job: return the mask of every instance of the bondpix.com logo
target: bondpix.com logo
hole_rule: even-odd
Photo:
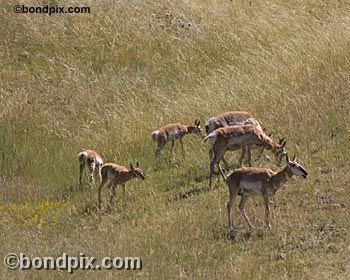
[[[72,273],[76,270],[86,270],[117,269],[140,270],[142,269],[142,260],[138,257],[104,257],[99,265],[97,259],[94,257],[89,257],[82,253],[79,254],[79,257],[71,256],[65,253],[60,256],[55,258],[50,256],[48,257],[35,257],[31,258],[22,253],[17,254],[15,253],[9,253],[4,258],[4,263],[7,268],[11,270],[28,270],[32,269],[39,270],[65,270],[70,273]]]

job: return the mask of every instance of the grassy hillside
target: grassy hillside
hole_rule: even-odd
[[[252,1],[201,0],[185,1],[84,1],[54,1],[55,6],[90,6],[91,14],[14,14],[12,1],[0,2],[0,258],[10,252],[22,252],[29,256],[61,256],[63,252],[75,256],[81,253],[101,259],[106,256],[140,256],[143,262],[143,271],[76,271],[72,276],[81,279],[135,279],[348,279],[350,275],[349,163],[350,117],[350,6],[348,1],[280,1],[276,0]],[[175,161],[169,166],[163,162],[160,170],[154,171],[154,145],[149,136],[153,130],[169,122],[193,123],[197,117],[204,124],[209,117],[228,110],[243,110],[251,112],[277,138],[286,136],[288,154],[297,154],[299,161],[310,173],[307,180],[292,179],[273,199],[271,232],[264,227],[262,200],[257,198],[248,203],[248,212],[257,229],[249,230],[235,204],[233,214],[237,230],[236,240],[227,238],[227,189],[222,180],[215,180],[216,189],[208,191],[208,148],[200,138],[192,135],[185,138],[186,160],[182,162],[179,144],[175,148]],[[75,155],[84,148],[95,148],[106,161],[128,165],[138,160],[146,174],[146,180],[129,182],[127,196],[118,188],[112,213],[96,210],[97,186],[77,187],[78,165]],[[0,264],[0,279],[62,279],[71,276],[65,271],[10,271]],[[266,166],[276,169],[267,150],[265,159],[255,162],[256,166]],[[239,155],[227,156],[234,164]],[[103,195],[105,203],[108,195],[105,189]],[[20,1],[28,5],[33,1]],[[163,152],[168,155],[169,146]],[[53,1],[38,1],[43,4]]]

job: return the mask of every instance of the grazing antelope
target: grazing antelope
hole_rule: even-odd
[[[246,153],[248,153],[250,159],[250,146],[255,145],[260,146],[272,151],[274,153],[276,160],[276,164],[279,166],[281,163],[283,155],[286,155],[285,148],[286,142],[283,138],[277,143],[272,140],[272,139],[261,130],[254,125],[239,125],[235,126],[231,126],[217,129],[204,138],[204,142],[208,139],[210,139],[211,145],[210,149],[212,152],[210,166],[210,170],[209,185],[211,189],[212,177],[212,173],[213,175],[215,165],[219,163],[223,156],[226,150],[231,146],[242,146],[242,154],[240,160],[240,164]],[[223,177],[225,178],[222,170],[220,166],[219,167],[220,171]],[[251,165],[250,161],[248,165]]]
[[[96,151],[92,150],[84,150],[77,155],[77,158],[79,162],[80,167],[79,182],[79,186],[81,186],[82,176],[84,168],[85,166],[88,170],[90,182],[92,185],[94,182],[94,173],[98,173],[100,179],[101,181],[101,168],[103,164],[103,161],[101,157]]]
[[[249,124],[254,125],[259,129],[263,130],[260,125],[258,121],[249,113],[244,111],[229,111],[231,112],[226,112],[210,118],[207,121],[205,125],[206,134],[208,135],[215,130],[222,127],[232,126],[239,125],[245,125]],[[234,151],[242,148],[240,145],[233,145],[228,148],[228,150]],[[227,169],[229,165],[228,162],[222,156],[222,161]],[[210,160],[212,155],[212,150],[210,150],[209,154]],[[259,156],[263,153],[263,147],[260,151]],[[248,158],[248,162],[251,163],[251,158]],[[253,145],[252,148],[257,148],[258,146]],[[241,167],[242,162],[238,163]],[[250,152],[249,150],[248,156],[250,156]],[[243,161],[243,158],[239,159]]]
[[[239,204],[239,208],[249,226],[254,228],[247,215],[245,209],[246,202],[250,196],[263,196],[265,207],[265,222],[267,227],[271,230],[271,225],[269,221],[269,197],[274,195],[293,175],[304,178],[306,178],[308,174],[306,170],[297,162],[295,157],[295,155],[291,161],[286,155],[287,164],[285,168],[277,172],[271,170],[266,168],[242,168],[234,170],[228,177],[226,181],[229,189],[229,201],[227,205],[229,230],[231,230],[231,210],[234,199],[237,195],[241,195],[242,197]]]
[[[185,125],[178,123],[174,123],[166,125],[162,127],[158,130],[152,131],[151,136],[152,140],[157,143],[157,147],[155,151],[156,161],[156,166],[158,167],[160,157],[165,158],[161,155],[161,151],[164,147],[167,142],[171,140],[172,144],[170,153],[169,162],[170,162],[175,144],[175,140],[178,139],[181,145],[183,160],[185,157],[182,138],[187,134],[193,133],[199,135],[201,134],[200,121],[196,119],[194,125]]]
[[[229,112],[225,112],[213,117],[209,118],[206,123],[205,126],[206,133],[207,135],[215,130],[219,128],[228,126],[241,125],[250,124],[255,125],[259,128],[261,129],[259,122],[253,117],[253,115],[247,112],[243,111],[231,111]]]
[[[110,195],[110,201],[109,199],[108,209],[110,209],[114,195],[115,195],[115,189],[116,185],[122,185],[124,190],[124,196],[126,192],[126,188],[125,184],[130,180],[137,178],[144,180],[145,178],[143,171],[139,167],[138,161],[135,169],[131,163],[130,166],[130,170],[123,166],[112,163],[107,163],[102,166],[101,171],[102,180],[98,190],[98,207],[101,208],[101,191],[103,186],[108,182],[108,187]]]

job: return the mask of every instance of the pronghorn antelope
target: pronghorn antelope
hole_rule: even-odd
[[[107,163],[102,166],[101,171],[102,180],[98,190],[98,207],[101,208],[101,191],[103,186],[108,182],[108,186],[110,195],[110,201],[109,199],[108,209],[110,209],[114,195],[115,195],[115,189],[116,185],[122,185],[124,190],[124,196],[126,192],[126,188],[125,184],[130,180],[137,178],[144,180],[145,178],[143,171],[139,167],[138,161],[135,169],[131,163],[130,166],[130,170],[123,166],[112,163]]]
[[[225,112],[213,117],[209,118],[206,123],[205,126],[206,133],[207,135],[215,130],[219,128],[228,126],[241,125],[250,124],[255,125],[259,128],[261,129],[259,122],[253,117],[253,115],[247,112],[243,111],[231,111],[229,112]]]
[[[229,189],[229,201],[227,205],[229,230],[231,230],[231,210],[234,199],[237,195],[241,195],[242,197],[239,204],[239,208],[249,226],[254,228],[247,215],[245,209],[246,202],[250,196],[263,196],[265,207],[265,222],[267,227],[271,230],[271,225],[269,221],[269,197],[274,195],[293,175],[304,178],[306,178],[308,174],[306,170],[297,162],[295,157],[295,155],[291,161],[286,155],[287,164],[285,168],[277,172],[271,170],[266,168],[242,168],[234,170],[228,177],[226,181]]]
[[[235,126],[231,126],[217,129],[204,138],[204,142],[208,139],[210,140],[211,144],[210,150],[212,151],[210,166],[210,170],[209,185],[211,188],[212,178],[212,173],[213,175],[215,165],[219,163],[227,149],[232,146],[238,146],[238,145],[242,147],[242,154],[240,159],[240,163],[247,152],[250,159],[250,145],[257,145],[272,151],[274,153],[276,160],[276,164],[279,166],[281,163],[283,155],[286,155],[285,148],[286,142],[283,138],[277,143],[275,142],[259,128],[254,125],[239,125]],[[222,170],[220,166],[219,167],[221,174],[225,177]]]
[[[260,125],[258,121],[249,113],[244,111],[229,111],[231,112],[226,112],[210,118],[207,121],[205,126],[206,134],[208,135],[215,130],[219,128],[230,126],[241,125],[247,125],[249,124],[254,125],[258,128],[263,130]],[[242,145],[234,145],[227,148],[232,151],[240,149]],[[222,160],[227,168],[229,166],[227,161],[226,161],[223,156]],[[210,160],[212,155],[212,150],[210,150],[209,154]],[[243,158],[240,158],[241,161],[239,163],[240,167],[242,164]],[[260,152],[260,156],[263,152],[263,147]],[[248,158],[248,162],[251,163],[251,158]],[[252,148],[257,148],[257,146],[253,145]],[[247,155],[250,156],[250,150]]]
[[[101,157],[96,151],[92,150],[84,150],[77,155],[77,158],[79,162],[80,167],[79,180],[79,186],[81,186],[82,176],[84,168],[85,166],[88,170],[90,181],[90,183],[94,183],[94,173],[98,173],[100,179],[101,181],[101,168],[103,164],[103,161]]]
[[[153,131],[151,135],[152,140],[157,143],[157,147],[155,151],[156,161],[156,166],[158,167],[160,157],[165,158],[161,155],[161,151],[164,147],[167,142],[171,141],[172,143],[170,154],[169,161],[170,162],[172,156],[173,150],[175,144],[175,140],[178,139],[181,145],[183,158],[185,159],[185,157],[182,138],[187,134],[193,133],[198,135],[201,134],[200,121],[196,119],[194,125],[185,125],[178,123],[174,123],[166,125],[157,130]]]

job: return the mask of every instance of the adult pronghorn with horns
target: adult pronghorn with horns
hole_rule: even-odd
[[[267,227],[271,229],[271,225],[269,221],[269,197],[274,195],[293,175],[304,178],[306,178],[308,174],[306,170],[298,163],[295,156],[291,160],[286,156],[287,165],[280,171],[276,172],[266,168],[257,168],[251,167],[236,169],[229,175],[226,181],[229,189],[229,201],[227,205],[228,215],[228,223],[230,231],[231,229],[231,210],[234,199],[238,194],[242,197],[239,204],[239,208],[249,226],[253,229],[253,227],[246,213],[245,208],[246,203],[249,197],[254,196],[263,196],[265,207],[265,222]]]

